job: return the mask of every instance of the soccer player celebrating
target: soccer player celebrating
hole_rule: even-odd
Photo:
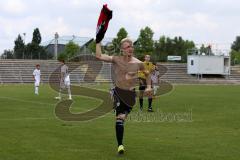
[[[118,144],[118,153],[123,155],[124,151],[123,141],[124,127],[124,122],[128,115],[131,111],[135,103],[136,94],[134,89],[138,75],[137,75],[139,70],[144,70],[144,66],[142,62],[133,56],[133,43],[131,39],[127,38],[122,39],[120,44],[120,48],[123,55],[117,56],[110,56],[106,54],[102,54],[101,42],[108,27],[109,22],[112,17],[112,11],[107,8],[107,5],[104,5],[102,9],[99,17],[97,26],[96,43],[96,58],[102,61],[109,62],[113,64],[113,74],[114,90],[113,88],[114,96],[114,105],[116,112],[116,123],[115,127],[116,131],[116,136]],[[151,94],[151,82],[150,75],[146,72],[147,89],[145,90],[146,94]]]
[[[60,83],[59,96],[54,98],[61,100],[62,97],[61,96],[62,91],[65,89],[67,89],[68,90],[69,100],[72,100],[71,92],[70,87],[70,76],[68,71],[68,67],[65,63],[65,60],[59,60],[61,64],[60,73]]]
[[[114,77],[114,101],[116,112],[116,125],[115,125],[117,141],[118,143],[118,153],[123,155],[124,151],[123,140],[124,126],[124,122],[127,117],[127,116],[131,111],[135,103],[135,99],[136,95],[135,90],[134,88],[137,81],[138,75],[137,75],[139,70],[144,70],[144,66],[142,62],[133,56],[133,42],[128,38],[126,38],[121,41],[120,48],[121,46],[122,55],[120,56],[111,56],[104,54],[102,54],[101,48],[101,44],[99,43],[96,44],[96,57],[100,60],[113,63]],[[149,74],[144,72],[146,76],[147,86],[146,91],[145,89],[146,94],[151,94],[152,90],[151,89],[151,83],[150,76]]]
[[[35,94],[38,95],[39,95],[39,91],[38,93],[40,82],[40,78],[41,74],[40,70],[40,66],[41,65],[37,64],[35,70],[33,71],[33,75],[35,90]]]
[[[139,96],[140,110],[143,110],[143,102],[144,90],[145,90],[147,85],[146,81],[146,77],[144,72],[142,71],[141,70],[138,74],[139,78]],[[151,74],[155,67],[151,61],[150,63],[150,55],[145,55],[145,60],[143,64],[144,64],[145,72],[149,72],[147,73]],[[152,97],[151,93],[149,97],[148,95],[148,110],[149,112],[153,112],[152,105]]]

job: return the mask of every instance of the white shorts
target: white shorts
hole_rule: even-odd
[[[34,87],[38,87],[40,85],[40,81],[35,81],[34,85],[36,86]]]
[[[64,85],[66,86],[70,86],[70,80],[68,81],[64,81]]]
[[[60,81],[60,86],[62,89],[67,88],[71,87],[70,86],[70,79],[68,75],[65,79]]]

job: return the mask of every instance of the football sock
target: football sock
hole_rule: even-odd
[[[122,143],[123,139],[124,127],[124,121],[121,119],[117,119],[116,122],[116,127],[115,125],[116,129],[116,134],[118,145],[118,146],[124,144]]]

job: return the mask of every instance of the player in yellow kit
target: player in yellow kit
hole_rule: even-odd
[[[143,72],[144,71],[139,71],[138,75],[139,79],[139,96],[140,110],[143,110],[143,98],[144,92],[146,88],[147,84],[146,81],[146,77],[144,73],[145,72],[149,73],[147,74],[151,74],[151,73],[155,68],[154,64],[151,62],[150,61],[150,55],[145,55],[145,56],[144,60],[145,58],[144,65],[145,71]],[[152,94],[149,94],[148,99],[148,110],[149,112],[153,112],[152,105]]]

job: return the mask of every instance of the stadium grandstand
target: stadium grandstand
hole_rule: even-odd
[[[41,68],[42,80],[43,83],[48,83],[49,76],[54,72],[60,64],[57,60],[12,60],[2,59],[0,62],[0,84],[7,83],[33,83],[32,74],[33,69],[36,64],[40,64]],[[225,84],[223,83],[232,84],[240,83],[240,66],[231,66],[231,73],[229,77],[219,76],[204,76],[199,80],[195,75],[191,75],[187,74],[187,64],[183,63],[157,63],[157,64],[162,72],[161,80],[166,81],[173,83],[184,83],[188,84],[195,83],[211,83],[213,84],[218,83]],[[83,65],[79,66],[79,62],[72,62],[69,68],[75,68],[70,74],[71,79],[72,83],[78,84],[83,82],[83,78],[85,74],[88,67],[87,65]],[[96,82],[111,82],[111,64],[107,63],[103,63],[101,70],[97,78],[96,77]],[[93,70],[94,72],[94,67]]]
[[[57,60],[38,60],[16,59],[0,59],[0,84],[9,83],[33,83],[32,74],[33,69],[36,64],[40,64],[41,68],[42,80],[43,83],[48,83],[50,75],[58,68],[60,64]],[[201,79],[199,79],[198,75],[194,75],[188,74],[188,63],[176,63],[176,61],[170,62],[159,63],[161,62],[157,63],[161,73],[161,80],[166,81],[172,83],[195,84],[201,83],[212,84],[240,84],[240,66],[230,66],[230,72],[231,74],[226,76],[222,75],[202,75]],[[94,39],[90,37],[79,37],[74,35],[70,36],[60,36],[56,33],[54,38],[48,41],[43,42],[41,45],[44,46],[49,53],[56,57],[64,50],[66,44],[72,41],[80,46],[80,51],[78,55],[84,56],[87,55],[93,55],[89,49],[87,48],[90,43],[94,41]],[[88,68],[88,65],[79,65],[79,62],[72,62],[68,64],[72,70],[70,74],[71,82],[75,84],[79,84],[84,82],[84,77]],[[103,63],[101,70],[96,79],[95,82],[100,83],[107,82],[111,82],[111,67],[112,67],[110,63]],[[105,38],[102,42],[102,46],[107,46],[112,43],[113,38]],[[222,52],[219,48],[218,50],[216,50],[217,55],[222,54],[226,55],[226,51]],[[92,68],[91,70],[93,73],[96,69]],[[94,67],[94,65],[91,66]]]

